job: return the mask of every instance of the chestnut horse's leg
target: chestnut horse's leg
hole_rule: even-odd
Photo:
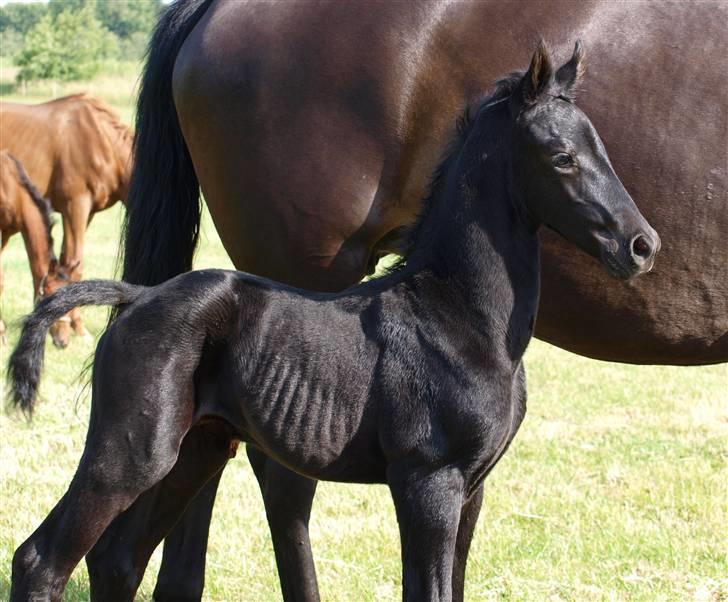
[[[0,345],[6,343],[6,327],[2,319],[2,298],[4,277],[2,265],[2,252],[5,248],[9,237],[4,232],[0,231]]]
[[[471,496],[463,505],[461,510],[456,543],[453,568],[453,589],[452,596],[454,602],[462,602],[464,599],[464,589],[465,575],[467,559],[475,528],[481,508],[483,499],[483,485],[482,483]]]
[[[414,471],[409,467],[389,466],[388,471],[388,480],[396,511],[400,532],[403,573],[403,601],[408,602],[424,602],[428,601],[449,602],[453,599],[453,565],[461,510],[463,503],[463,484],[461,475],[455,469],[442,469],[423,475],[421,471]]]
[[[183,441],[177,461],[167,476],[157,485],[143,494],[122,514],[111,524],[87,556],[92,599],[102,601],[127,601],[132,600],[142,578],[152,552],[172,528],[191,500],[210,478],[218,477],[229,457],[232,437],[231,431],[225,422],[215,420],[196,426],[190,430]],[[177,596],[176,600],[186,599]]]
[[[78,281],[82,279],[83,269],[83,259],[85,240],[85,235],[92,211],[92,199],[87,195],[83,195],[67,202],[62,211],[64,233],[61,254],[61,264],[70,268],[70,276],[72,281]],[[82,335],[86,334],[81,318],[79,308],[74,308],[69,314],[71,321],[71,325],[76,335]]]
[[[312,504],[318,482],[291,471],[274,461],[252,445],[248,445],[246,449],[250,461],[259,483],[262,493],[274,548],[283,597],[288,602],[318,602],[319,596],[315,569],[309,537],[308,526]]]

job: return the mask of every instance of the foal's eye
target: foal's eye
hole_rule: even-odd
[[[556,167],[563,168],[569,167],[574,165],[574,161],[571,155],[567,153],[559,153],[553,156],[553,163]]]

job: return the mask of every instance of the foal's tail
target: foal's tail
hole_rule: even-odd
[[[45,348],[45,337],[48,330],[55,321],[77,306],[96,305],[119,305],[133,303],[141,294],[145,287],[109,280],[90,280],[71,284],[58,290],[55,294],[43,299],[25,320],[21,336],[18,343],[9,360],[8,369],[11,397],[13,405],[22,409],[27,415],[31,416],[39,384]]]
[[[207,9],[212,0],[178,0],[164,11],[150,41],[138,99],[134,146],[134,156],[123,236],[123,280],[136,284],[155,285],[190,269],[198,237],[200,218],[199,185],[188,150],[183,137],[173,99],[172,78],[176,57],[185,39]]]

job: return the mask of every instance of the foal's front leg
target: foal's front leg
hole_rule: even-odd
[[[459,471],[449,468],[427,473],[389,467],[388,480],[395,506],[400,532],[403,569],[403,600],[408,601],[451,602],[453,590],[453,567],[461,510],[463,503],[463,480]]]
[[[483,484],[481,483],[474,493],[464,503],[461,510],[455,550],[453,572],[453,589],[452,596],[454,602],[464,602],[464,589],[466,566],[470,547],[482,504],[483,498]]]

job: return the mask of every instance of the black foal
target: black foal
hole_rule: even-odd
[[[12,600],[59,598],[74,567],[89,550],[93,597],[131,599],[150,555],[199,489],[219,472],[237,439],[251,443],[285,466],[314,479],[388,484],[394,501],[401,535],[405,600],[451,600],[458,574],[463,572],[477,512],[479,485],[508,447],[524,416],[526,393],[522,356],[533,331],[539,293],[538,226],[545,222],[602,262],[615,277],[626,278],[650,269],[660,242],[616,176],[590,120],[571,102],[570,91],[580,71],[581,55],[578,45],[571,60],[553,73],[546,50],[539,47],[525,76],[506,79],[470,120],[464,120],[456,145],[437,173],[426,209],[412,233],[406,261],[387,276],[338,294],[313,294],[239,272],[211,270],[186,273],[152,289],[108,281],[88,281],[70,286],[43,302],[28,319],[10,365],[16,403],[31,411],[39,378],[45,329],[71,307],[90,304],[119,304],[127,306],[99,342],[95,359],[91,416],[85,450],[69,490],[33,535],[17,551],[13,561]],[[105,569],[104,556],[120,536],[134,552],[122,583]]]

